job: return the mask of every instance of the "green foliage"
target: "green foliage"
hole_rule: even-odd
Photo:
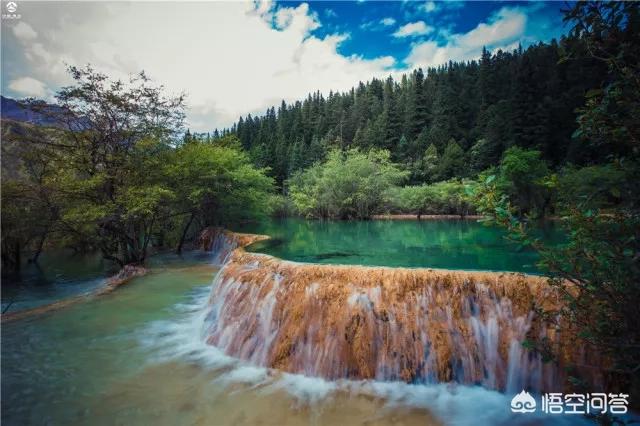
[[[537,249],[541,255],[541,265],[548,273],[551,283],[565,299],[560,311],[537,308],[553,326],[557,318],[577,330],[581,345],[588,351],[603,354],[611,363],[604,373],[605,386],[623,390],[631,395],[640,393],[640,318],[637,314],[640,298],[640,194],[637,188],[640,151],[637,131],[640,127],[638,70],[640,42],[640,4],[632,2],[623,3],[579,2],[567,12],[566,19],[573,24],[571,43],[563,62],[594,61],[605,65],[610,73],[609,77],[587,94],[585,107],[581,108],[574,139],[593,164],[580,168],[574,166],[565,168],[559,175],[544,179],[549,185],[559,190],[557,210],[562,214],[562,226],[566,229],[567,242],[557,247],[546,246],[532,236],[529,224],[515,215],[522,207],[512,204],[517,195],[504,193],[498,181],[504,176],[514,186],[537,184],[546,171],[539,154],[518,152],[503,160],[499,176],[485,175],[477,191],[480,210],[508,229],[512,238]],[[607,414],[597,416],[601,424],[611,424],[616,420]],[[577,377],[570,380],[573,385],[588,390],[584,379]],[[529,346],[544,349],[545,342],[529,342]],[[631,405],[638,408],[638,398],[631,400]]]
[[[26,124],[4,130],[3,153],[13,158],[13,162],[2,161],[2,229],[3,265],[16,271],[21,266],[20,253],[31,247],[39,254],[46,237],[52,245],[100,249],[104,257],[121,265],[146,262],[149,247],[176,244],[181,249],[192,223],[204,226],[249,218],[265,211],[274,180],[265,174],[267,170],[254,167],[235,136],[228,135],[211,142],[190,132],[179,138],[178,132],[182,122],[182,97],[168,98],[143,73],[126,83],[114,82],[88,67],[84,69],[69,68],[75,84],[60,91],[57,96],[61,107],[53,109],[36,101],[28,103],[31,108],[43,111],[55,125],[49,128],[34,128]]]
[[[407,172],[402,171],[391,161],[389,152],[384,150],[372,150],[365,152],[354,149],[344,151],[336,150],[330,151],[325,162],[316,164],[303,172],[297,174],[289,182],[290,197],[299,213],[307,217],[322,218],[357,219],[368,219],[384,205],[386,191],[399,183],[407,177]]]
[[[290,197],[280,194],[274,194],[269,197],[267,204],[267,211],[271,216],[281,218],[293,216],[295,213],[295,207]]]
[[[432,184],[426,184],[392,189],[389,194],[391,202],[391,209],[397,213],[415,214],[419,216],[430,214],[459,215],[463,217],[467,215],[475,213],[475,208],[472,203],[473,201],[472,193],[475,186],[475,182],[452,179],[448,181],[443,181]]]
[[[461,147],[454,139],[450,139],[445,148],[442,156],[437,166],[436,173],[439,179],[445,180],[455,176],[463,176],[466,174],[465,159],[465,154]]]
[[[540,151],[523,149],[518,147],[511,147],[505,151],[499,167],[499,178],[500,189],[512,199],[519,215],[528,214],[543,217],[550,203],[552,195],[545,180],[550,173],[546,163],[541,157]]]
[[[422,164],[424,174],[429,182],[435,180],[439,162],[439,159],[437,147],[433,144],[430,144],[424,153]]]
[[[292,175],[318,161],[332,148],[388,149],[393,160],[410,168],[412,183],[432,182],[445,179],[469,177],[491,166],[497,166],[504,151],[512,146],[539,151],[543,160],[552,168],[570,161],[578,165],[585,165],[599,158],[571,141],[577,127],[575,110],[584,104],[584,94],[607,79],[608,67],[596,61],[560,61],[562,53],[572,48],[586,49],[585,41],[574,37],[565,37],[558,42],[532,44],[526,49],[490,53],[485,49],[479,61],[451,62],[441,66],[415,70],[396,79],[373,79],[342,93],[331,93],[327,96],[316,92],[297,102],[269,108],[264,115],[241,117],[233,127],[223,132],[235,133],[259,165],[272,167],[271,174],[280,186]],[[620,110],[619,116],[631,124],[633,98],[623,88],[600,118],[604,120],[612,109]],[[425,151],[432,143],[443,158],[443,164],[437,176],[421,165]],[[325,141],[320,152],[310,149],[314,141]],[[628,140],[639,135],[626,126]],[[451,139],[456,140],[457,146],[448,144]]]
[[[469,165],[473,174],[475,174],[485,170],[493,165],[497,163],[496,146],[490,143],[488,139],[483,138],[477,141],[470,149],[468,153]]]
[[[1,193],[2,219],[1,239],[2,267],[3,274],[11,273],[19,269],[24,249],[33,246],[35,251],[29,260],[36,260],[48,235],[53,231],[53,221],[58,213],[54,204],[51,190],[52,182],[48,177],[52,166],[50,159],[55,152],[51,146],[41,145],[31,147],[22,143],[15,135],[19,134],[28,139],[43,137],[47,133],[35,126],[2,120],[2,189]]]
[[[213,143],[199,141],[179,146],[172,154],[164,168],[163,173],[177,193],[176,208],[197,214],[203,226],[218,225],[231,218],[248,219],[257,214],[263,213],[269,194],[272,190],[273,180],[265,175],[265,170],[255,168],[248,157],[241,149],[237,137],[229,136]]]
[[[632,200],[637,189],[634,177],[634,171],[640,170],[635,162],[626,162],[622,164],[618,162],[613,162],[608,164],[590,166],[581,168],[568,167],[558,176],[557,189],[560,205],[580,204],[587,208],[609,209],[620,205],[626,200]]]
[[[266,169],[257,169],[242,149],[239,140],[232,134],[212,142],[196,140],[177,147],[160,170],[176,193],[176,197],[172,210],[178,214],[177,228],[181,230],[181,234],[172,236],[169,231],[167,236],[169,241],[178,239],[178,250],[180,250],[194,222],[198,224],[199,228],[252,219],[267,213],[270,195],[273,189],[273,179],[266,176]]]

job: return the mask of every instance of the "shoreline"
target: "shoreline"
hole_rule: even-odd
[[[42,314],[61,309],[82,301],[86,301],[92,298],[108,294],[137,277],[146,275],[149,271],[146,267],[131,265],[125,265],[120,271],[113,275],[104,279],[104,283],[98,288],[88,293],[66,298],[50,303],[32,308],[19,310],[2,314],[0,318],[0,323],[8,322],[25,318],[30,316]]]
[[[440,214],[438,215],[422,215],[418,218],[418,214],[384,214],[382,215],[373,215],[372,218],[374,220],[443,220],[447,219],[468,220],[477,220],[486,218],[486,216],[480,215],[445,215]]]

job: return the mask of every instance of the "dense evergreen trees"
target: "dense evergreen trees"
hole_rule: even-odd
[[[394,161],[403,164],[411,171],[411,183],[431,182],[456,177],[469,177],[499,162],[505,149],[515,146],[539,151],[543,160],[553,167],[569,162],[582,165],[598,161],[596,153],[576,143],[571,136],[576,130],[575,109],[583,105],[585,93],[605,78],[607,69],[601,62],[585,56],[572,61],[562,60],[565,50],[586,49],[580,37],[566,37],[559,42],[541,43],[511,52],[498,51],[493,54],[484,49],[479,60],[461,63],[452,62],[436,68],[418,69],[395,80],[390,77],[384,80],[374,79],[343,93],[329,93],[327,98],[317,91],[301,101],[269,108],[264,116],[242,116],[233,128],[223,131],[237,134],[243,146],[259,166],[271,167],[273,175],[280,185],[297,171],[323,159],[332,148],[376,148],[389,150]],[[436,171],[433,158],[441,158]]]

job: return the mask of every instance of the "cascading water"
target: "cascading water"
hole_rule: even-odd
[[[199,241],[199,245],[202,250],[213,252],[212,264],[218,266],[223,266],[227,261],[233,250],[239,247],[242,247],[257,241],[268,238],[267,236],[250,234],[232,233],[219,228],[207,228],[200,234]]]
[[[213,241],[220,251],[216,256],[227,261],[214,280],[210,300],[210,310],[205,321],[206,341],[230,355],[260,366],[327,379],[367,379],[431,384],[449,382],[477,385],[510,393],[526,389],[537,391],[559,390],[564,380],[562,364],[543,363],[540,355],[523,347],[521,342],[529,336],[554,336],[535,317],[531,309],[535,301],[557,304],[559,299],[543,278],[513,274],[373,267],[302,264],[232,249],[251,240],[250,236],[219,233]],[[585,362],[584,355],[565,351],[568,360]]]

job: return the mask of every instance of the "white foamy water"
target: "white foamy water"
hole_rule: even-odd
[[[446,330],[442,335],[451,351],[450,379],[461,384],[481,384],[484,388],[514,393],[524,390],[560,389],[562,378],[555,366],[543,363],[541,354],[525,349],[521,344],[532,326],[533,312],[517,312],[510,299],[500,296],[488,286],[479,282],[468,284],[475,287],[469,294],[453,294],[461,306],[461,312],[454,312],[452,306],[441,301],[440,288],[425,286],[388,306],[384,302],[390,297],[381,286],[361,287],[347,282],[350,292],[346,299],[346,305],[339,311],[323,311],[322,303],[316,301],[319,284],[311,282],[305,289],[305,297],[298,308],[307,312],[308,316],[302,318],[304,330],[297,338],[294,350],[287,354],[293,372],[332,379],[370,376],[353,374],[343,355],[346,346],[342,328],[327,322],[327,314],[334,315],[345,325],[356,315],[364,324],[373,325],[366,333],[375,355],[375,379],[382,381],[402,380],[409,364],[409,370],[415,367],[415,377],[422,383],[439,384],[438,371],[442,366],[437,350],[433,350],[433,324]],[[205,322],[207,327],[205,340],[227,353],[258,366],[270,366],[278,343],[292,336],[281,335],[288,322],[281,314],[290,304],[281,302],[295,296],[295,288],[286,284],[279,272],[266,273],[255,281],[243,282],[242,274],[224,274],[224,268],[214,281],[207,309],[211,311]],[[407,360],[396,360],[398,353],[405,355]],[[508,349],[506,355],[500,351],[504,344]],[[256,267],[250,264],[240,266],[244,269]],[[384,321],[378,321],[382,314]]]
[[[206,343],[206,322],[213,320],[209,303],[210,287],[202,287],[192,292],[186,300],[173,306],[174,314],[170,320],[155,321],[139,333],[139,339],[152,355],[149,359],[149,364],[176,362],[195,363],[207,371],[216,371],[214,381],[231,390],[242,385],[257,394],[277,394],[283,392],[295,402],[312,408],[317,405],[331,403],[341,398],[348,401],[355,396],[366,396],[380,400],[380,410],[392,410],[404,408],[424,410],[446,425],[472,425],[552,424],[559,425],[590,424],[584,417],[572,415],[544,415],[540,413],[519,414],[510,412],[510,400],[514,396],[476,386],[466,386],[454,384],[409,384],[402,382],[340,380],[332,381],[296,374],[285,373],[255,365],[226,355],[219,349]],[[493,320],[489,319],[486,323],[477,323],[479,343],[490,347],[495,336]]]

